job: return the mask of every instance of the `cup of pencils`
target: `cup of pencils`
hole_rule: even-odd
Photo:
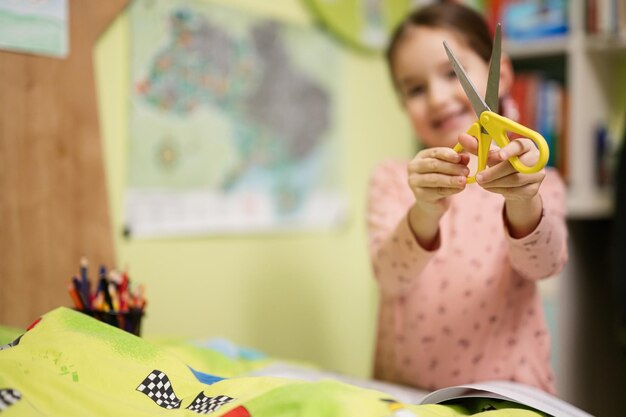
[[[98,277],[94,282],[93,289],[89,274],[87,257],[82,257],[80,261],[80,274],[73,276],[68,285],[68,292],[74,304],[75,309],[91,316],[99,320],[134,334],[140,336],[142,318],[146,307],[145,288],[141,284],[135,287],[131,287],[130,279],[127,273],[114,270],[107,271],[106,266],[100,266]]]

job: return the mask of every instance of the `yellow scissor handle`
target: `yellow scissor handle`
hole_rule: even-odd
[[[492,139],[488,134],[483,133],[479,122],[474,122],[467,131],[466,133],[478,140],[478,150],[477,154],[478,160],[478,166],[476,172],[477,173],[485,169],[487,164],[488,155]],[[453,149],[457,152],[460,152],[465,148],[458,142]],[[475,175],[467,177],[467,184],[475,183]]]
[[[521,162],[518,156],[510,157],[508,160],[511,164],[518,172],[526,174],[536,173],[546,166],[549,156],[549,148],[547,143],[541,134],[514,121],[490,111],[485,111],[480,116],[479,122],[474,122],[467,132],[478,140],[478,167],[476,173],[480,172],[486,168],[492,138],[500,148],[506,146],[510,141],[506,133],[511,132],[516,133],[533,141],[536,145],[539,151],[539,157],[536,163],[530,167]],[[457,153],[463,150],[462,144],[459,143],[453,148]],[[467,184],[475,182],[475,175],[467,179]],[[481,126],[489,133],[487,134],[481,132]]]
[[[501,149],[510,142],[507,136],[506,132],[516,133],[523,137],[527,138],[534,142],[538,149],[539,153],[539,157],[536,163],[532,166],[528,166],[522,163],[517,155],[507,159],[518,172],[526,174],[536,173],[545,167],[549,158],[549,148],[547,143],[543,136],[537,132],[525,126],[491,111],[485,111],[480,116],[480,123]]]

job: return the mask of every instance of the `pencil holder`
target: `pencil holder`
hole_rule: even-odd
[[[67,285],[68,292],[73,302],[75,310],[82,312],[103,322],[112,325],[135,335],[140,336],[142,320],[147,302],[145,296],[145,288],[142,283],[136,287],[131,286],[130,278],[126,271],[108,270],[104,265],[100,265],[97,282],[92,283],[89,277],[87,257],[81,257],[79,273],[71,278]]]
[[[141,321],[144,315],[143,310],[137,309],[130,309],[132,310],[122,312],[93,310],[78,310],[98,320],[126,331],[140,337],[141,329]]]

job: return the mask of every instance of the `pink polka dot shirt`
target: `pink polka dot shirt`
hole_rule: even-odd
[[[515,239],[509,235],[503,216],[504,199],[500,195],[488,192],[475,184],[468,185],[464,191],[452,197],[451,205],[440,221],[440,247],[429,252],[418,244],[408,224],[407,213],[415,201],[408,184],[406,162],[391,161],[380,165],[372,175],[369,192],[368,220],[369,244],[374,273],[379,287],[379,318],[374,372],[376,378],[430,390],[452,385],[484,380],[514,380],[554,393],[553,377],[549,362],[550,348],[548,334],[536,281],[557,274],[567,261],[567,235],[565,223],[565,187],[557,173],[549,168],[540,189],[544,207],[543,215],[536,229],[525,238]]]

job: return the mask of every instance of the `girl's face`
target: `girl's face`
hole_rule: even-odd
[[[473,50],[460,40],[459,35],[447,29],[418,26],[408,29],[404,37],[397,46],[393,59],[393,74],[403,105],[418,136],[427,147],[453,147],[458,141],[458,135],[467,130],[477,117],[456,76],[443,46],[444,39],[460,62],[482,97],[484,97],[488,73],[488,64]]]

